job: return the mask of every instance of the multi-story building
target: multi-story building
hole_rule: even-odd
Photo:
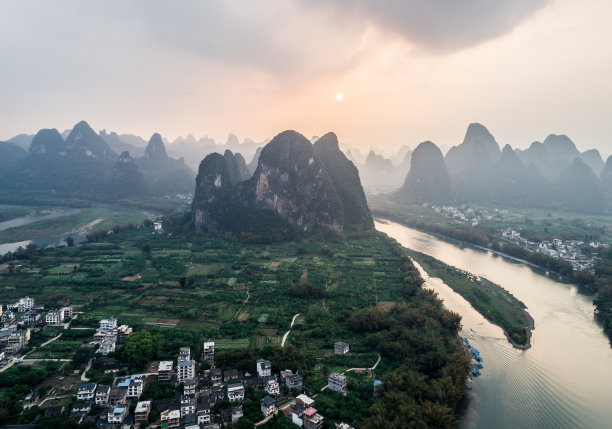
[[[203,357],[205,360],[212,361],[214,360],[214,352],[215,354],[214,342],[204,342],[203,349]]]
[[[187,415],[191,414],[195,414],[196,410],[196,400],[194,395],[183,395],[181,398],[181,404],[180,409],[181,417],[183,418]]]
[[[77,393],[77,400],[91,401],[95,400],[95,397],[97,385],[96,383],[88,383],[84,384],[80,384]]]
[[[276,407],[274,398],[267,396],[261,400],[261,411],[264,417],[267,417],[271,415],[276,411]]]
[[[151,410],[151,401],[139,401],[134,411],[134,416],[135,424],[138,425],[142,422],[148,422],[149,414]]]
[[[240,402],[244,400],[245,390],[244,385],[241,383],[237,383],[235,384],[229,384],[227,387],[227,396],[230,401],[235,402],[233,401],[238,401]]]
[[[304,412],[302,417],[303,425],[304,429],[321,429],[323,426],[323,422],[324,418],[319,414],[315,408],[309,406]]]
[[[179,352],[179,356],[178,359],[181,360],[190,360],[190,348],[188,347],[181,347]]]
[[[268,394],[273,395],[279,395],[280,393],[280,387],[278,382],[274,379],[268,379],[265,386],[265,390]]]
[[[63,312],[64,311],[58,310],[53,310],[48,312],[45,318],[45,322],[50,325],[58,325],[62,323],[64,319]]]
[[[109,330],[117,328],[117,319],[113,317],[108,318],[100,320],[100,326],[99,330],[103,332],[109,331]]]
[[[181,383],[188,379],[193,379],[195,375],[195,360],[182,360],[179,358],[177,369],[177,378],[179,383]]]
[[[30,339],[30,329],[23,330],[17,330],[12,333],[8,338],[7,343],[8,347],[15,349],[19,349],[23,347],[27,344]]]
[[[21,298],[16,304],[16,308],[18,312],[23,313],[30,310],[34,307],[34,299],[31,298],[26,296],[25,298]]]
[[[197,383],[195,379],[187,379],[183,382],[183,386],[184,392],[183,390],[184,395],[195,395],[197,386]]]
[[[173,370],[173,362],[171,361],[160,361],[158,368],[158,381],[168,381],[168,382],[172,380]]]
[[[291,390],[292,389],[301,389],[303,385],[303,377],[298,373],[294,374],[288,375],[285,378],[285,383],[287,388]]]
[[[33,310],[28,310],[23,315],[21,320],[25,323],[35,323],[39,321],[41,317],[40,318],[40,314],[37,311]]]
[[[101,355],[106,356],[110,353],[115,351],[116,347],[116,343],[114,335],[110,337],[104,338],[101,342],[98,351]]]
[[[343,394],[347,394],[346,376],[342,374],[338,373],[331,373],[328,377],[328,386],[330,390]]]
[[[106,385],[99,385],[96,390],[95,397],[95,403],[98,405],[105,405],[107,404],[109,400],[110,386]]]
[[[114,407],[111,412],[110,410],[107,415],[107,420],[109,424],[121,424],[125,418],[128,414],[128,410],[127,407]]]
[[[127,401],[127,388],[112,388],[109,393],[109,405],[112,407],[126,405]]]
[[[166,410],[161,413],[161,428],[174,428],[180,426],[180,421],[181,415],[179,410]]]
[[[138,398],[142,395],[143,387],[144,383],[142,379],[132,379],[129,384],[127,392],[127,397],[130,398]]]
[[[270,376],[271,374],[271,364],[269,360],[260,359],[256,361],[256,366],[257,374],[261,377]]]
[[[350,348],[348,343],[342,342],[337,342],[335,343],[334,344],[334,351],[336,355],[344,355],[348,353]]]
[[[73,308],[71,307],[64,307],[59,310],[63,312],[63,317],[64,319],[73,317]]]

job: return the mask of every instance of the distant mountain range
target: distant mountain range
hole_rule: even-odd
[[[271,237],[289,237],[329,231],[342,232],[369,230],[374,227],[356,167],[339,149],[337,137],[332,133],[326,134],[313,144],[302,135],[294,131],[285,131],[276,136],[261,150],[255,171],[252,177],[242,156],[228,151],[223,155],[216,153],[210,154],[201,162],[198,173],[192,211],[192,220],[196,228],[259,234]]]
[[[164,145],[159,134],[154,134],[142,151],[134,150],[142,156],[134,158],[128,149],[139,148],[142,143],[134,137],[131,143],[138,143],[138,147],[124,141],[114,133],[108,134],[104,132],[97,134],[85,121],[81,121],[64,137],[55,129],[43,129],[30,139],[23,135],[11,139],[19,144],[7,142],[0,144],[0,190],[13,195],[30,191],[55,195],[101,200],[114,200],[118,198],[163,195],[169,193],[192,193],[195,174],[181,159],[177,160],[167,156]],[[30,140],[27,153],[21,146],[26,144]],[[122,150],[119,155],[113,150],[113,146]]]
[[[392,195],[395,200],[412,203],[453,203],[486,202],[514,206],[549,207],[588,213],[604,213],[611,207],[612,187],[612,156],[604,163],[598,151],[594,149],[583,152],[578,151],[574,143],[565,135],[549,135],[542,143],[534,142],[527,150],[513,149],[507,144],[502,151],[496,140],[482,124],[470,124],[462,143],[451,148],[442,160],[440,150],[431,142],[423,143],[414,152],[410,170],[402,187]],[[446,193],[447,177],[450,178],[450,189]]]

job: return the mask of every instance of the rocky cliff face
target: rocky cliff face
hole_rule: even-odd
[[[358,169],[344,154],[340,149],[337,137],[332,131],[318,139],[314,144],[314,151],[316,155],[324,164],[339,198],[343,208],[345,223],[355,228],[365,230],[373,229],[374,225],[372,217],[368,207],[366,199],[361,183]]]
[[[441,150],[432,142],[429,141],[419,144],[412,154],[411,165],[403,186],[396,194],[399,200],[410,203],[437,203],[448,201],[451,196],[451,189],[449,176]]]
[[[345,209],[326,163],[320,159],[309,140],[295,131],[286,131],[276,136],[262,151],[254,174],[249,180],[233,182],[232,162],[234,158],[217,154],[208,155],[201,163],[196,181],[196,187],[192,211],[192,219],[196,227],[202,229],[215,229],[261,233],[279,232],[283,235],[313,233],[332,230],[339,232],[356,229],[370,229],[372,224],[366,222],[363,228],[351,219],[347,220],[344,215]],[[335,149],[322,142],[320,146],[322,153],[327,149],[336,156]],[[364,193],[358,181],[359,187],[357,194]]]
[[[145,158],[151,161],[162,162],[167,160],[168,156],[162,139],[160,134],[154,133],[149,142],[145,150]]]

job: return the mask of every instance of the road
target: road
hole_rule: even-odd
[[[281,343],[281,347],[284,347],[286,341],[289,335],[297,317],[299,316],[299,313],[293,316],[290,326],[290,328],[284,335]]]
[[[381,354],[377,353],[378,358],[376,362],[372,367],[368,368],[350,368],[342,372],[342,374],[346,374],[347,372],[354,371],[371,371],[375,369],[378,365],[379,364],[381,359]],[[326,389],[328,388],[328,384],[319,391],[321,392]],[[317,396],[318,394],[313,396],[313,398]]]
[[[89,360],[87,365],[81,376],[81,380],[85,382],[88,382],[89,380],[90,379],[86,377],[86,375],[88,371],[91,367],[93,358]]]
[[[247,297],[233,317],[228,321],[227,320],[226,324],[229,323],[235,319],[239,314],[249,299],[250,298],[249,289],[246,289],[247,293]]]

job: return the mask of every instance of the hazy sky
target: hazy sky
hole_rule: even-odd
[[[224,142],[228,132],[262,141],[289,127],[310,137],[334,130],[343,141],[365,150],[373,146],[391,154],[401,144],[415,145],[427,139],[446,147],[460,142],[469,122],[482,122],[502,144],[523,147],[552,133],[567,133],[581,150],[595,147],[608,155],[612,150],[612,4],[609,0],[345,0],[95,1],[0,1],[0,139],[50,126],[62,131],[84,118],[95,130],[105,129],[146,136],[158,131],[171,140],[180,135],[210,136]]]

